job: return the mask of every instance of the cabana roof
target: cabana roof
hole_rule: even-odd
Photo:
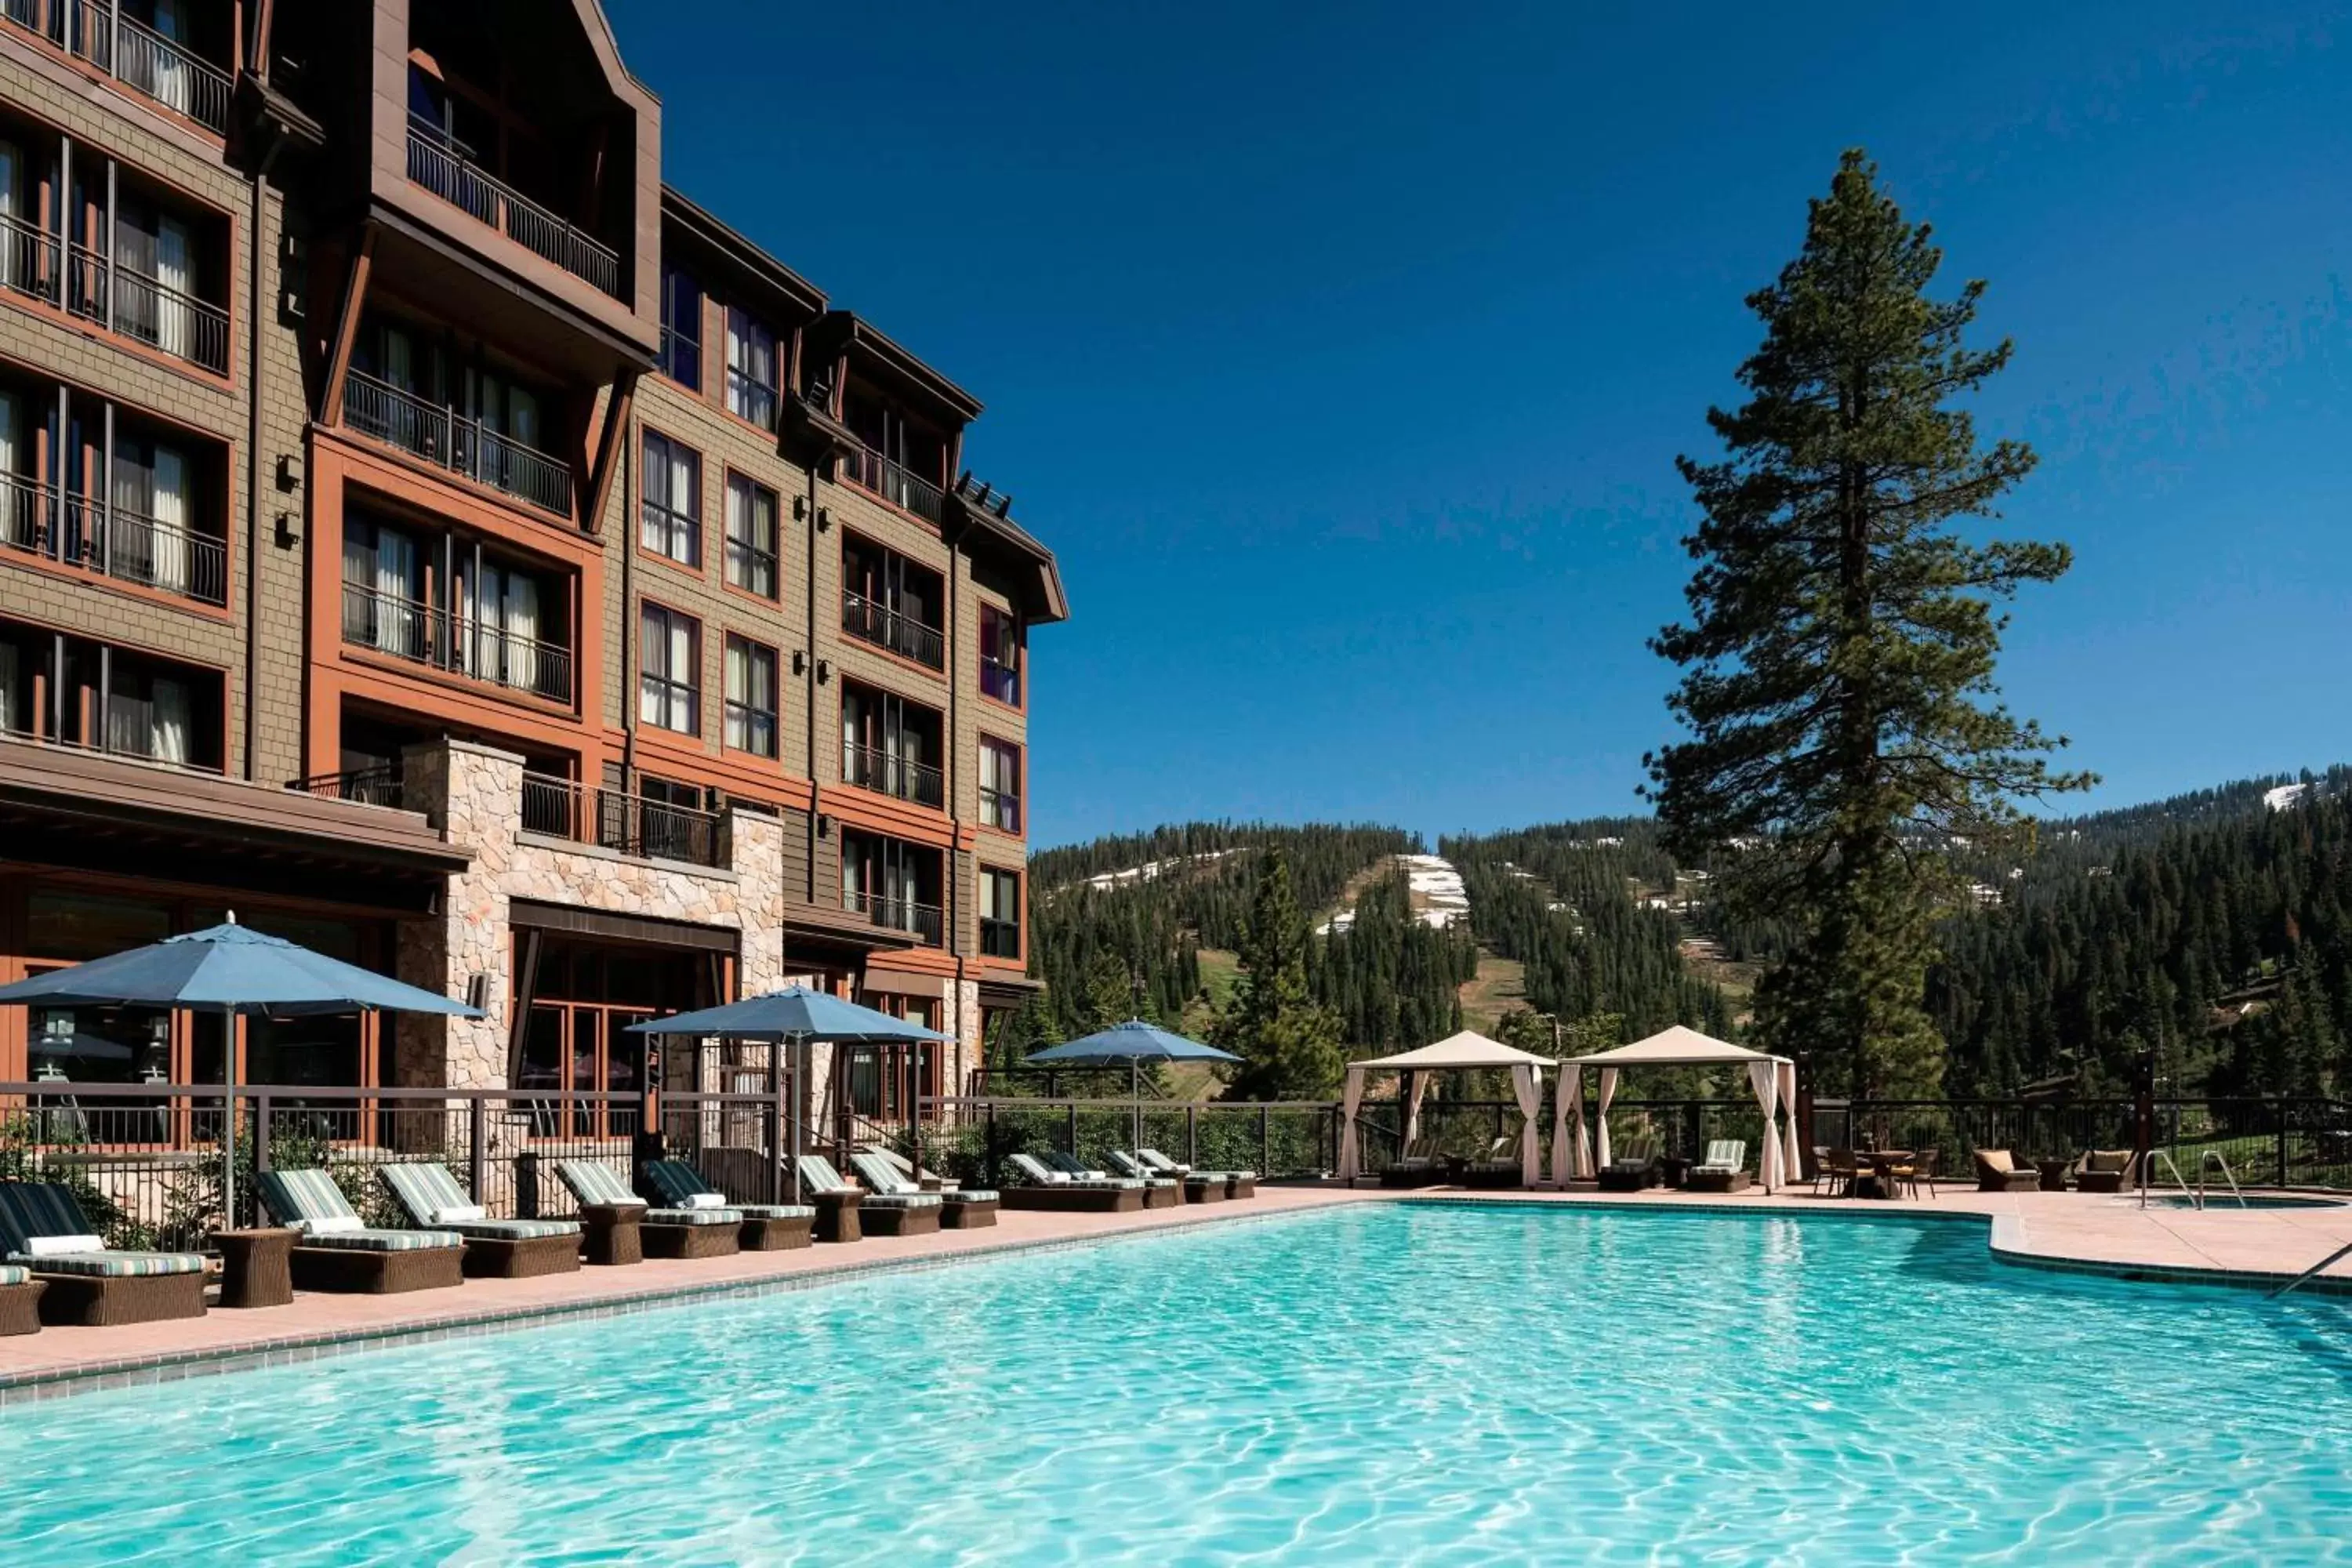
[[[1570,1058],[1570,1065],[1621,1068],[1645,1066],[1694,1066],[1756,1063],[1788,1059],[1714,1038],[1679,1024],[1635,1043],[1602,1052]]]
[[[1499,1068],[1529,1066],[1547,1068],[1557,1065],[1554,1059],[1521,1050],[1466,1029],[1444,1040],[1392,1056],[1349,1063],[1349,1073],[1374,1071],[1425,1071],[1461,1068]]]

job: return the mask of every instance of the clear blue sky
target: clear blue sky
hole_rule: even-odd
[[[1986,278],[1985,331],[2017,340],[2015,365],[1979,405],[1980,429],[2029,438],[2043,458],[2003,527],[2074,544],[2076,571],[2021,602],[2002,673],[2013,706],[2071,735],[2105,805],[2352,755],[2352,9],[2338,4],[1911,5],[1717,6],[896,4],[884,26],[865,6],[607,0],[632,66],[663,96],[667,175],[987,401],[966,455],[1060,554],[1076,616],[1034,637],[1034,826],[1039,844],[1202,816],[1391,820],[1431,834],[1635,809],[1640,753],[1666,738],[1669,673],[1643,639],[1680,610],[1690,506],[1671,458],[1708,449],[1703,415],[1759,335],[1741,300],[1789,258],[1843,146],[1866,145],[1906,213],[1937,226],[1950,279]]]

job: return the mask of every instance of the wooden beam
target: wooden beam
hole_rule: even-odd
[[[358,251],[352,260],[329,364],[320,423],[330,426],[340,425],[342,410],[345,381],[353,350],[370,275],[377,229],[373,223],[363,228]]]
[[[621,371],[616,377],[598,445],[592,477],[590,508],[583,521],[584,531],[594,537],[599,533],[619,464],[619,457],[633,417],[634,395],[640,373],[632,368]]]

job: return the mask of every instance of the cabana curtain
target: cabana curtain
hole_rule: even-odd
[[[1540,1080],[1538,1069],[1530,1065],[1512,1068],[1513,1088],[1523,1120],[1521,1134],[1522,1186],[1533,1188],[1540,1176],[1537,1121],[1540,1108]]]
[[[1362,1100],[1365,1084],[1363,1074],[1351,1068],[1346,1075],[1343,1090],[1343,1118],[1340,1139],[1339,1176],[1345,1182],[1352,1184],[1358,1173],[1360,1156],[1356,1120]]]
[[[1599,1096],[1596,1105],[1597,1160],[1595,1170],[1607,1167],[1612,1162],[1613,1157],[1607,1121],[1607,1115],[1612,1102],[1620,1075],[1618,1068],[1605,1067],[1601,1073]]]

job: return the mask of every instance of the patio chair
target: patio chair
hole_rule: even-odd
[[[1138,1147],[1137,1155],[1153,1173],[1165,1175],[1198,1174],[1213,1180],[1222,1178],[1226,1184],[1227,1199],[1247,1199],[1255,1196],[1257,1173],[1250,1170],[1194,1172],[1190,1166],[1178,1163],[1156,1149],[1150,1147]]]
[[[1631,1152],[1617,1156],[1597,1173],[1599,1189],[1605,1192],[1635,1192],[1662,1185],[1664,1175],[1656,1147],[1645,1142],[1636,1142]]]
[[[1907,1190],[1914,1198],[1919,1196],[1924,1186],[1927,1197],[1933,1199],[1936,1195],[1934,1181],[1940,1152],[1933,1148],[1916,1152],[1908,1160],[1895,1163],[1888,1168],[1887,1176],[1897,1193]]]
[[[581,1263],[581,1223],[565,1219],[491,1219],[473,1202],[445,1165],[437,1162],[403,1163],[385,1165],[380,1173],[388,1189],[416,1226],[456,1231],[464,1240],[463,1271],[469,1276],[507,1279],[530,1278],[578,1270]]]
[[[2084,1152],[2074,1172],[2076,1189],[2082,1193],[2119,1194],[2132,1184],[2136,1155],[2131,1150],[2093,1151]]]
[[[611,1165],[594,1160],[571,1159],[557,1162],[557,1174],[583,1207],[639,1212],[640,1242],[645,1254],[687,1261],[731,1255],[740,1250],[741,1212],[723,1203],[652,1208]]]
[[[1825,1182],[1831,1197],[1853,1196],[1861,1171],[1860,1163],[1854,1151],[1850,1148],[1816,1149],[1816,1172],[1812,1188],[1817,1194]]]
[[[1181,1201],[1189,1204],[1225,1201],[1228,1185],[1221,1174],[1216,1177],[1187,1171],[1181,1174],[1157,1173],[1135,1153],[1123,1151],[1111,1151],[1105,1156],[1114,1174],[1129,1178],[1176,1182]]]
[[[1393,1189],[1408,1189],[1440,1184],[1446,1179],[1444,1160],[1433,1152],[1433,1140],[1425,1138],[1409,1146],[1398,1160],[1383,1167],[1379,1174],[1381,1186]]]
[[[1979,1192],[2013,1193],[2039,1191],[2041,1184],[2040,1172],[2030,1163],[2020,1168],[2007,1149],[1982,1150],[1974,1151],[1974,1167]]]
[[[1052,1168],[1028,1153],[1012,1153],[1004,1158],[1019,1183],[1000,1188],[1003,1204],[1007,1208],[1066,1212],[1132,1212],[1143,1209],[1147,1190],[1144,1179],[1122,1177],[1076,1177]]]
[[[941,1226],[943,1204],[940,1194],[917,1191],[887,1193],[853,1187],[824,1155],[806,1154],[800,1157],[799,1167],[803,1189],[822,1205],[829,1195],[848,1192],[860,1194],[857,1208],[861,1228],[887,1237],[936,1233]]]
[[[942,1186],[934,1195],[939,1199],[941,1228],[981,1228],[996,1225],[1000,1194],[992,1189]],[[876,1151],[863,1151],[850,1157],[860,1180],[877,1194],[881,1196],[924,1195],[922,1188],[893,1163]]]
[[[1147,1170],[1130,1173],[1125,1171],[1115,1173],[1119,1179],[1142,1182],[1144,1187],[1144,1208],[1149,1209],[1181,1206],[1186,1202],[1181,1177],[1157,1174]],[[1088,1167],[1071,1155],[1057,1150],[1050,1150],[1042,1157],[1051,1169],[1073,1178],[1094,1180],[1112,1179],[1114,1173]]]
[[[1686,1190],[1725,1194],[1741,1192],[1748,1186],[1751,1178],[1744,1169],[1745,1142],[1740,1140],[1715,1140],[1708,1143],[1706,1158],[1690,1171],[1685,1183]]]
[[[304,1169],[261,1172],[255,1180],[261,1204],[278,1224],[299,1233],[290,1253],[291,1283],[299,1289],[385,1294],[458,1286],[464,1278],[465,1238],[456,1231],[439,1228],[396,1229],[366,1227],[327,1170]]]
[[[59,1184],[0,1183],[0,1264],[24,1276],[0,1294],[6,1299],[0,1310],[19,1321],[24,1312],[34,1312],[41,1323],[66,1326],[106,1326],[203,1316],[206,1266],[200,1254],[121,1251],[107,1247],[81,1210],[72,1190]]]
[[[795,1204],[775,1205],[737,1203],[709,1183],[690,1163],[674,1158],[647,1163],[644,1180],[664,1205],[672,1209],[730,1209],[742,1216],[738,1235],[740,1250],[758,1251],[801,1249],[811,1245],[816,1212],[814,1205]]]

